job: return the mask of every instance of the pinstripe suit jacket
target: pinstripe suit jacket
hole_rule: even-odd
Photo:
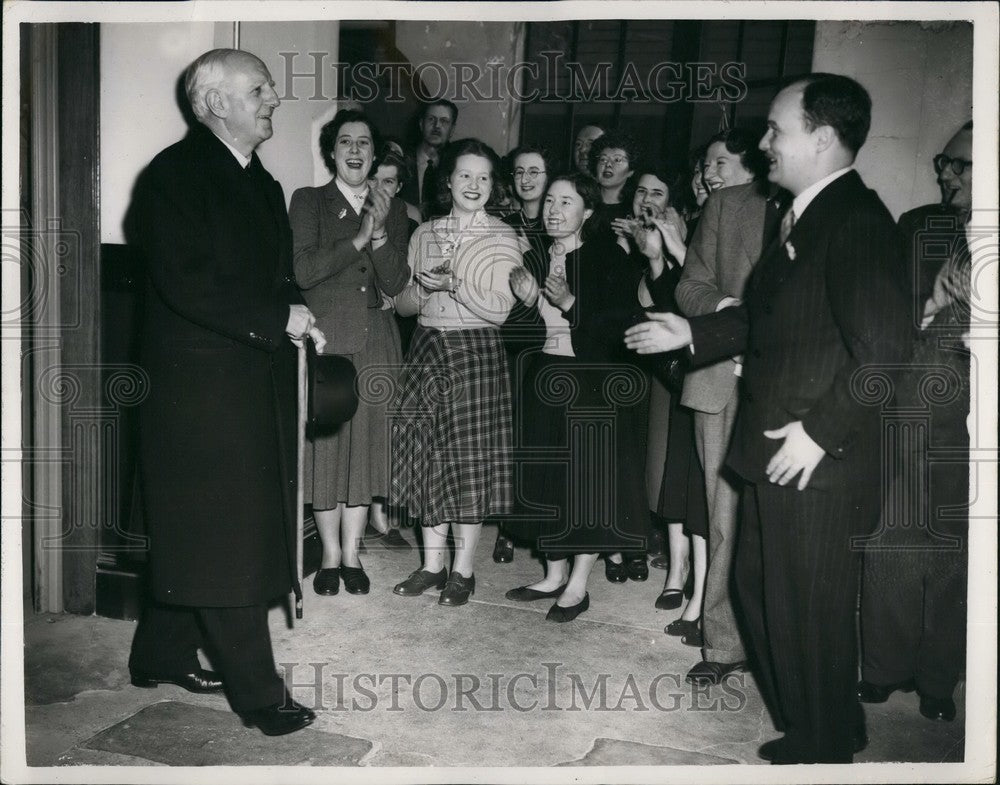
[[[856,172],[850,171],[823,188],[798,219],[786,244],[771,242],[751,276],[742,306],[691,319],[695,363],[741,353],[746,354],[740,407],[727,464],[749,482],[766,483],[765,465],[781,444],[764,436],[763,432],[797,420],[826,453],[814,473],[809,487],[819,490],[836,490],[877,481],[881,446],[880,399],[871,385],[862,385],[859,371],[867,366],[898,367],[909,359],[912,343],[903,270],[901,240],[892,218],[874,191],[867,189]]]
[[[761,254],[766,203],[766,198],[759,182],[718,190],[709,197],[687,252],[682,275],[675,292],[676,301],[685,316],[697,316],[714,313],[720,301],[728,296],[742,299],[746,282]],[[691,371],[685,377],[681,403],[695,410],[715,414],[723,410],[735,392],[738,378],[735,374],[736,363],[728,357],[712,365]]]

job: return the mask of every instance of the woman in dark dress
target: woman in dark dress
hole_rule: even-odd
[[[511,530],[524,539],[533,539],[546,560],[546,575],[540,582],[508,591],[507,598],[517,601],[558,598],[546,617],[551,621],[570,622],[589,607],[588,577],[599,554],[642,550],[645,512],[643,475],[633,470],[644,459],[640,429],[647,392],[645,375],[625,350],[621,335],[637,310],[638,275],[628,257],[612,239],[582,241],[582,227],[600,201],[600,192],[593,179],[575,172],[551,181],[543,205],[543,220],[552,240],[543,287],[523,268],[511,275],[511,288],[522,302],[535,304],[546,327],[546,345],[528,369],[523,390],[523,417],[531,446],[544,454],[525,476],[524,499],[538,512],[534,520],[511,522]]]
[[[544,280],[548,259],[548,250],[551,240],[542,224],[541,211],[542,200],[547,187],[551,162],[546,151],[541,148],[525,145],[515,149],[506,157],[510,164],[513,187],[520,209],[507,215],[503,220],[517,232],[523,255],[523,262],[536,281]],[[518,299],[501,330],[509,367],[514,418],[513,446],[516,454],[524,443],[523,428],[519,427],[518,407],[524,372],[532,355],[541,349],[545,339],[545,330],[534,307],[530,308]],[[505,530],[503,521],[498,520],[498,530],[492,558],[497,563],[513,562],[514,542]],[[515,467],[515,484],[518,471]]]

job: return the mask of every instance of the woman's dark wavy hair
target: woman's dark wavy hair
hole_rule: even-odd
[[[333,118],[322,127],[319,139],[319,145],[322,158],[329,171],[336,176],[336,172],[333,153],[337,137],[342,126],[351,122],[361,122],[367,126],[372,136],[373,152],[381,147],[378,132],[371,120],[362,112],[352,109],[342,109],[337,112]]]
[[[562,181],[570,183],[582,198],[585,209],[596,210],[602,203],[600,186],[597,181],[589,175],[580,172],[574,169],[570,171],[556,175],[549,180],[543,199],[547,196],[550,189],[557,182]]]
[[[604,151],[610,149],[623,149],[628,159],[630,169],[635,170],[641,165],[641,151],[636,141],[628,134],[615,129],[604,134],[593,142],[588,155],[588,165],[591,175],[596,175],[596,168],[597,160]]]
[[[664,183],[668,187],[667,204],[679,211],[683,206],[683,174],[672,168],[649,166],[641,169],[637,169],[634,175],[634,186],[632,190],[632,196],[634,201],[635,191],[641,178],[646,175],[652,175]]]
[[[437,171],[437,186],[436,190],[438,214],[448,213],[453,205],[448,180],[455,169],[458,158],[464,155],[476,155],[487,159],[491,165],[491,173],[494,181],[494,185],[485,206],[487,210],[495,209],[497,202],[497,190],[496,185],[498,177],[502,175],[502,168],[500,158],[490,146],[478,139],[472,138],[465,138],[446,145],[441,156]]]
[[[735,127],[725,131],[719,132],[710,138],[705,149],[713,143],[722,142],[729,153],[739,156],[741,165],[753,175],[754,180],[759,180],[767,175],[768,163],[766,158],[758,146],[762,136],[744,128]]]

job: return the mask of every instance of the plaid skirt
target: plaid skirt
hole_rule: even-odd
[[[447,523],[475,524],[487,517],[510,513],[512,506],[511,400],[506,359],[498,328],[445,331],[417,327],[399,381],[399,388],[389,408],[392,470],[389,486],[389,503],[401,507],[427,527]]]

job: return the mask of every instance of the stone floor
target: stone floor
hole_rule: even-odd
[[[298,700],[317,709],[318,719],[310,728],[287,737],[267,738],[241,724],[222,696],[197,696],[170,685],[147,691],[130,686],[126,662],[134,623],[94,617],[33,615],[25,624],[26,751],[28,766],[293,765],[372,767],[649,766],[759,764],[755,752],[760,743],[776,736],[752,678],[743,674],[712,690],[693,689],[683,678],[700,653],[663,633],[663,626],[680,614],[653,609],[664,574],[653,569],[648,583],[608,584],[599,563],[591,579],[591,609],[572,623],[560,625],[544,620],[549,601],[521,604],[504,599],[505,590],[537,579],[542,567],[521,549],[512,564],[495,565],[484,541],[475,594],[469,605],[455,609],[439,607],[433,592],[418,598],[397,597],[390,587],[418,565],[416,553],[390,552],[374,541],[362,559],[372,579],[371,595],[317,597],[307,583],[303,619],[289,626],[289,613],[277,606],[270,615],[276,658],[284,666]],[[959,719],[938,725],[919,716],[915,694],[895,694],[885,705],[867,707],[871,744],[856,761],[962,761],[965,747],[964,684],[958,689]],[[650,779],[668,778],[669,770],[647,770]]]

